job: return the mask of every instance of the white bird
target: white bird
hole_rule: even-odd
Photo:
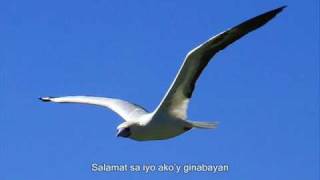
[[[181,134],[193,128],[215,128],[218,124],[214,122],[200,122],[190,121],[187,117],[187,110],[189,102],[197,80],[203,70],[209,62],[212,57],[218,52],[250,32],[262,26],[274,17],[286,7],[282,6],[248,20],[211,38],[207,41],[192,50],[187,54],[182,66],[181,67],[169,89],[159,105],[153,112],[149,112],[141,106],[119,99],[101,97],[79,96],[51,97],[45,97],[39,98],[45,102],[68,103],[78,103],[89,104],[106,107],[118,114],[125,121],[117,127],[118,132],[117,136],[125,137],[140,141],[153,140],[161,140],[171,138]]]

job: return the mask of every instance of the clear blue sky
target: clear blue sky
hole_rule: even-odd
[[[268,180],[273,179],[314,180],[319,178],[319,0],[297,1],[260,1],[256,0],[204,1],[134,1],[72,0],[68,1],[14,0],[1,0],[0,8],[0,180],[22,179],[26,180],[89,179],[101,180],[110,179],[161,179],[165,178],[184,179],[225,179]],[[217,55],[201,76],[189,108],[189,118],[196,120],[215,120],[220,122],[220,126],[215,130],[194,130],[173,139],[162,141],[138,142],[122,138],[115,138],[116,127],[121,121],[120,117],[105,109],[90,106],[65,104],[47,104],[37,101],[39,96],[92,95],[123,98],[141,105],[150,110],[156,107],[173,79],[186,53],[190,50],[210,37],[249,18],[282,5],[288,5],[287,9],[264,27],[243,38]],[[91,163],[130,164],[184,164],[229,164],[229,172],[216,174],[204,173],[175,174],[171,173],[93,173],[90,169]]]

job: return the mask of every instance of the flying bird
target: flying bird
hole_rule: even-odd
[[[234,27],[222,32],[208,40],[192,50],[186,55],[185,59],[169,89],[160,103],[154,111],[150,112],[138,105],[119,99],[103,97],[81,96],[47,97],[42,97],[39,99],[45,102],[66,103],[77,103],[88,104],[106,107],[118,114],[125,121],[117,127],[117,136],[128,138],[139,141],[156,140],[161,140],[174,137],[184,133],[194,128],[209,129],[218,127],[216,122],[206,122],[192,121],[187,118],[187,111],[188,105],[196,84],[196,82],[202,72],[214,55],[245,35],[264,25],[273,18],[286,7],[283,6],[267,12],[246,21]]]

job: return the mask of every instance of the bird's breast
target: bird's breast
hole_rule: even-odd
[[[171,138],[179,135],[191,129],[187,126],[185,121],[183,120],[165,117],[166,118],[158,119],[153,119],[145,125],[133,132],[131,138],[135,140],[141,141],[152,140],[159,140]]]

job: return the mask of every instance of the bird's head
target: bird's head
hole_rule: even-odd
[[[118,126],[117,129],[117,137],[120,137],[129,138],[132,134],[134,130],[138,125],[136,123],[130,122],[124,122]]]

